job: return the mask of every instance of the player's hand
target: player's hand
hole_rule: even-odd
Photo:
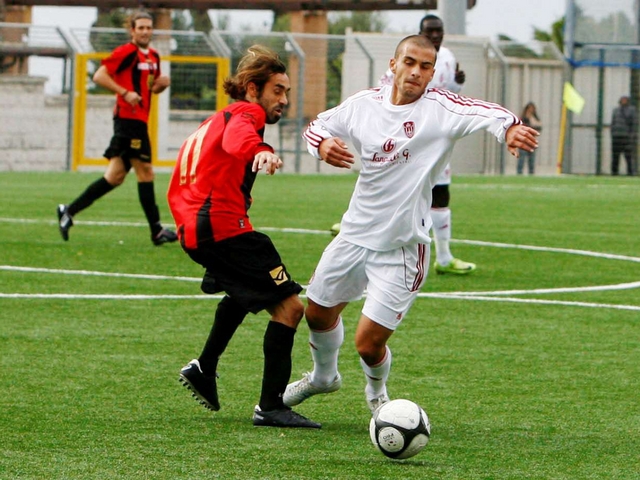
[[[154,80],[154,82],[152,86],[152,92],[155,93],[159,93],[163,91],[170,86],[171,82],[169,77],[167,76],[160,76]]]
[[[283,164],[282,160],[276,155],[268,151],[262,151],[255,155],[252,167],[252,171],[256,172],[260,170],[265,166],[264,170],[267,175],[273,175],[277,169],[281,168]]]
[[[142,98],[137,92],[133,91],[127,91],[123,97],[122,97],[126,102],[132,106],[136,106],[141,102]]]
[[[464,84],[465,80],[466,80],[466,76],[465,72],[459,69],[459,65],[457,62],[456,67],[456,69],[454,77],[455,82],[460,85]]]
[[[517,158],[519,158],[519,149],[525,150],[532,153],[538,146],[538,142],[537,137],[541,134],[536,130],[522,124],[519,125],[513,125],[506,131],[506,142],[509,152]]]
[[[318,149],[319,154],[324,161],[333,166],[340,168],[351,168],[351,165],[354,164],[354,155],[348,151],[348,146],[344,141],[337,137],[330,137],[322,141]]]

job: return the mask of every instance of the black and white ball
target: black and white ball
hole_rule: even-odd
[[[392,459],[405,459],[415,456],[427,445],[430,435],[430,423],[427,415],[421,407],[412,401],[404,399],[396,399],[384,404],[375,411],[371,419],[369,431],[372,442],[383,454]]]

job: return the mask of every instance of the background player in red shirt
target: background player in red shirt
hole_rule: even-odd
[[[69,230],[73,224],[73,217],[122,183],[132,166],[137,177],[139,198],[151,230],[151,240],[156,245],[177,241],[177,235],[172,231],[162,227],[154,190],[154,174],[151,162],[151,147],[148,131],[148,119],[150,110],[152,95],[163,92],[170,84],[170,79],[166,76],[162,76],[160,70],[160,57],[157,51],[149,46],[153,30],[153,19],[147,12],[140,11],[133,14],[130,19],[131,42],[116,48],[108,58],[104,59],[93,77],[94,82],[116,94],[116,104],[114,110],[114,134],[104,156],[110,160],[106,171],[102,177],[91,184],[81,195],[68,205],[61,204],[57,208],[60,233],[66,242],[69,237]]]
[[[227,293],[218,305],[212,329],[200,356],[187,364],[180,372],[180,380],[206,408],[219,411],[216,376],[219,358],[247,314],[266,310],[271,316],[264,337],[264,367],[260,402],[254,409],[253,424],[257,426],[304,428],[320,428],[320,424],[313,422],[283,404],[283,394],[291,374],[291,355],[296,329],[303,315],[304,307],[298,295],[303,288],[291,278],[269,237],[254,230],[247,214],[252,202],[251,191],[258,171],[262,169],[271,176],[283,163],[263,138],[265,125],[278,123],[286,106],[290,85],[285,66],[276,53],[262,46],[251,46],[241,60],[234,76],[225,80],[224,91],[237,101],[209,118],[182,145],[168,190],[168,199],[183,249],[196,262],[206,268],[201,290],[207,293]]]

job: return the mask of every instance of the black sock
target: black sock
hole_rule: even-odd
[[[109,184],[104,177],[101,177],[89,185],[83,193],[68,205],[68,213],[72,216],[87,208],[88,207],[97,200],[115,188],[113,185]]]
[[[290,377],[292,365],[291,356],[294,341],[295,329],[274,321],[270,321],[267,327],[264,337],[263,349],[264,353],[264,366],[262,388],[261,396],[259,406],[263,411],[267,411],[284,408],[283,395]]]
[[[204,374],[208,376],[213,376],[216,372],[219,358],[223,353],[238,327],[243,321],[248,312],[242,307],[228,296],[225,296],[220,302],[216,310],[214,323],[199,359],[200,365]]]
[[[162,229],[158,208],[156,204],[154,188],[154,181],[150,182],[138,182],[138,188],[139,200],[142,206],[153,236],[157,235]]]

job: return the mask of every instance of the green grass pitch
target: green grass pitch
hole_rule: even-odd
[[[214,414],[200,407],[177,382],[179,368],[199,354],[209,330],[217,300],[200,294],[198,279],[203,272],[176,245],[152,246],[132,179],[78,216],[67,243],[60,239],[55,220],[55,205],[72,199],[101,173],[0,173],[0,361],[2,388],[0,399],[0,479],[509,479],[640,479],[640,186],[637,178],[573,177],[455,177],[452,187],[454,254],[479,266],[470,277],[436,276],[431,267],[423,292],[389,343],[395,358],[388,386],[392,398],[409,398],[424,407],[432,423],[431,442],[416,458],[392,462],[374,449],[368,437],[369,414],[363,397],[364,379],[352,341],[361,303],[352,303],[345,312],[346,337],[339,364],[344,381],[341,391],[304,402],[297,410],[324,425],[321,431],[303,431],[253,428],[250,415],[259,396],[262,367],[262,337],[268,317],[265,313],[248,317],[220,362],[219,391],[222,409]],[[328,231],[345,210],[356,176],[277,176],[257,179],[251,216],[255,226],[270,235],[294,278],[305,285],[330,236]],[[311,367],[306,325],[301,324],[295,341],[293,379]],[[159,173],[156,187],[164,223],[171,223],[164,196],[169,175]]]

